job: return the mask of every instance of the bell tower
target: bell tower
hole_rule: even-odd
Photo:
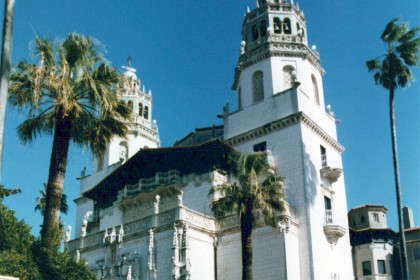
[[[298,222],[297,231],[286,233],[279,250],[285,250],[285,254],[294,257],[284,258],[284,263],[271,268],[280,275],[287,275],[289,279],[353,279],[351,252],[347,219],[346,197],[341,154],[344,150],[338,141],[336,130],[336,120],[330,106],[325,107],[322,77],[325,72],[320,64],[320,56],[315,46],[309,48],[306,19],[304,13],[292,0],[258,0],[255,9],[247,9],[242,26],[242,38],[239,57],[235,68],[233,86],[237,100],[237,107],[233,112],[226,106],[222,115],[224,122],[224,140],[241,152],[269,150],[274,157],[278,173],[286,178],[286,200],[296,211]],[[258,262],[256,254],[253,262]]]
[[[147,93],[145,87],[137,77],[136,73],[136,69],[131,66],[131,57],[128,57],[128,66],[123,66],[124,71],[124,83],[117,93],[119,99],[124,101],[131,110],[132,114],[132,121],[129,126],[129,131],[128,136],[124,139],[118,138],[114,138],[111,142],[103,161],[99,161],[96,157],[93,162],[93,166],[94,172],[100,172],[105,168],[119,162],[123,163],[129,158],[143,148],[155,148],[160,146],[160,142],[156,120],[152,120],[152,93],[150,89]]]
[[[76,225],[75,238],[83,235],[79,229],[84,227],[86,235],[86,227],[90,221],[92,225],[96,226],[99,219],[99,214],[98,209],[93,201],[83,196],[83,193],[94,187],[102,180],[127,161],[127,160],[141,149],[148,148],[155,148],[160,147],[160,140],[158,130],[157,122],[152,119],[152,94],[151,90],[147,91],[136,74],[136,69],[131,66],[131,58],[129,57],[127,66],[123,66],[124,72],[123,84],[117,89],[116,93],[119,99],[125,102],[132,112],[132,118],[129,124],[129,130],[126,138],[114,137],[108,145],[106,153],[102,161],[93,156],[92,165],[92,174],[87,175],[85,169],[77,180],[80,180],[80,197],[75,200],[77,206],[76,211]],[[89,226],[88,231],[93,229]]]

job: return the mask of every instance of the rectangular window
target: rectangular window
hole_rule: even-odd
[[[386,260],[377,260],[378,272],[378,274],[386,274],[385,261]]]
[[[370,261],[364,261],[366,262],[362,262],[363,275],[370,275],[372,274],[371,263]]]
[[[373,213],[373,221],[377,223],[379,223],[379,214],[377,213]]]
[[[325,215],[325,223],[328,224],[333,224],[333,215],[332,210],[331,199],[325,196],[324,197]]]
[[[266,151],[266,142],[263,142],[259,143],[253,146],[253,151],[256,152],[261,152]]]
[[[320,148],[321,156],[322,167],[324,168],[328,166],[327,163],[327,158],[326,151],[325,146],[324,148],[321,144]]]
[[[416,261],[420,261],[420,248],[413,248],[413,260]]]

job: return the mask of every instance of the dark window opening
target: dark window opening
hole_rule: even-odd
[[[142,103],[140,103],[138,104],[139,108],[139,116],[143,116],[143,107]]]
[[[322,166],[323,168],[328,166],[327,163],[327,159],[326,150],[324,146],[323,148],[322,144],[320,147],[321,157]]]
[[[278,18],[276,17],[273,19],[274,33],[279,34],[282,32],[281,24],[281,20]]]
[[[289,18],[285,18],[283,22],[283,29],[285,34],[290,34],[292,33],[291,26],[291,22]]]
[[[366,217],[362,216],[360,218],[361,223],[365,223],[365,218]]]
[[[147,119],[149,118],[149,110],[148,106],[145,106],[144,109],[144,118]]]
[[[266,151],[266,142],[263,142],[259,143],[253,146],[253,151],[256,152],[261,152]]]
[[[264,21],[263,19],[260,23],[260,33],[261,37],[264,37],[265,36],[267,32],[267,27],[265,19]]]
[[[364,261],[366,262],[362,262],[362,265],[363,275],[370,275],[372,274],[371,263],[370,261]]]
[[[377,260],[378,269],[378,273],[381,274],[386,274],[385,260]]]
[[[252,40],[255,41],[257,40],[259,36],[258,31],[258,29],[256,25],[253,25],[252,28]]]

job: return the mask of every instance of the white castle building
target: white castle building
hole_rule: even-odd
[[[66,242],[66,248],[88,263],[101,279],[240,279],[242,270],[240,232],[237,217],[231,216],[219,223],[215,220],[209,206],[215,198],[208,195],[211,186],[231,181],[226,162],[230,153],[269,150],[278,173],[286,178],[286,212],[281,215],[281,221],[275,229],[261,224],[253,231],[253,267],[254,279],[320,279],[354,279],[347,216],[347,208],[341,156],[343,148],[337,140],[335,119],[329,108],[325,109],[322,79],[323,71],[318,53],[308,46],[305,15],[292,1],[258,0],[256,8],[246,14],[242,27],[242,40],[238,62],[235,69],[233,88],[237,95],[238,107],[231,111],[227,104],[219,117],[223,119],[223,125],[199,129],[185,137],[173,147],[161,148],[156,124],[151,121],[152,104],[151,93],[147,94],[142,90],[133,68],[128,67],[125,74],[129,82],[119,96],[131,105],[136,116],[127,139],[113,139],[104,162],[93,161],[93,174],[81,176],[80,198],[76,199],[77,217],[75,239]]]

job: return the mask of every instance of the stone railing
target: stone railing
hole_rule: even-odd
[[[190,225],[199,228],[204,228],[211,231],[215,231],[215,222],[213,217],[210,217],[181,206],[155,215],[151,215],[142,219],[123,224],[124,234],[124,238],[129,238],[132,236],[144,233],[145,235],[149,229],[161,227],[170,225],[178,221],[184,221]],[[73,252],[79,249],[95,246],[102,246],[104,241],[105,230],[104,230],[67,242],[65,246],[68,252]],[[118,234],[120,226],[115,226],[115,230]],[[112,231],[109,228],[108,233]]]
[[[172,170],[167,172],[157,172],[155,177],[148,178],[144,179],[140,179],[139,183],[131,185],[126,185],[124,189],[120,192],[123,192],[125,197],[133,196],[141,192],[148,192],[154,189],[159,186],[178,185],[181,183],[181,177],[179,171],[175,170]]]

